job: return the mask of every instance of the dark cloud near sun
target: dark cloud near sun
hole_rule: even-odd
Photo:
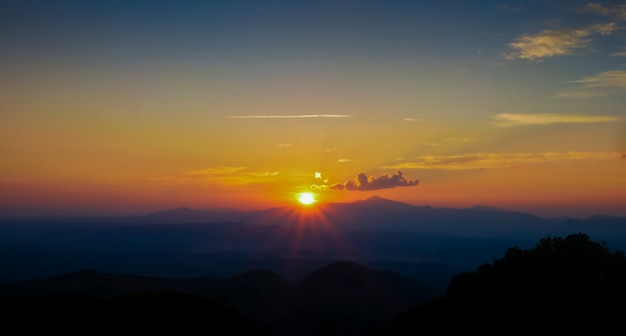
[[[332,190],[364,191],[394,188],[397,187],[404,187],[415,186],[419,184],[418,179],[406,179],[401,171],[397,171],[394,175],[384,174],[377,177],[370,176],[369,178],[365,173],[361,173],[353,180],[349,180],[343,183],[334,184],[329,188]]]

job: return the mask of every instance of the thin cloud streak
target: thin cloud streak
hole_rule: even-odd
[[[227,118],[234,119],[289,119],[312,118],[351,118],[351,115],[327,114],[308,114],[304,115],[250,115],[230,116]]]
[[[292,146],[292,144],[290,143],[278,143],[280,144],[276,144],[275,147],[282,148],[287,148]]]
[[[610,116],[591,116],[567,114],[525,114],[503,113],[492,116],[498,127],[509,127],[531,125],[569,124],[581,124],[598,123],[619,121],[620,117]]]
[[[268,171],[264,172],[248,171],[247,167],[235,166],[224,166],[222,167],[215,167],[203,169],[187,171],[176,175],[160,176],[148,178],[151,181],[156,181],[168,186],[185,184],[209,182],[234,185],[268,182],[268,179],[279,175],[278,171]]]
[[[620,158],[621,153],[615,152],[567,152],[561,153],[547,152],[545,153],[477,153],[471,154],[428,156],[419,156],[414,161],[380,167],[383,169],[412,169],[435,170],[461,170],[484,169],[493,169],[510,168],[516,166],[525,164],[548,163],[573,161],[582,160],[599,160]]]
[[[626,88],[626,71],[622,70],[615,70],[613,71],[608,71],[600,73],[594,76],[586,77],[582,79],[571,82],[574,83],[580,84],[584,87],[591,88],[603,87],[605,88],[607,87]]]
[[[626,89],[626,71],[622,70],[613,70],[600,73],[574,81],[571,81],[572,84],[578,84],[578,87],[574,88],[570,91],[557,93],[556,96],[562,98],[584,98],[608,95],[611,93],[611,89],[617,88],[618,89]],[[623,55],[626,56],[626,50]]]
[[[606,92],[588,91],[566,91],[564,92],[559,92],[554,95],[555,97],[560,98],[586,98],[599,97],[608,95],[608,93]]]

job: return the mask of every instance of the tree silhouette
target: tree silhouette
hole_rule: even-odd
[[[558,332],[607,329],[621,325],[621,315],[626,311],[624,304],[626,297],[626,260],[622,251],[611,252],[603,242],[593,242],[587,234],[579,233],[562,238],[549,236],[540,240],[533,249],[524,250],[517,247],[510,247],[501,259],[494,259],[493,263],[480,266],[475,272],[462,273],[452,278],[444,296],[400,315],[390,332],[394,334],[411,334],[427,330],[454,331],[461,327],[466,331],[497,332],[552,330]],[[502,330],[503,325],[510,330]]]

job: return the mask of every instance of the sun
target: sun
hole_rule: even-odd
[[[301,204],[305,205],[309,205],[314,203],[315,202],[316,202],[314,194],[309,192],[303,192],[299,194],[298,195],[298,200]]]

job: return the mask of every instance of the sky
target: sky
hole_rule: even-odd
[[[176,207],[257,209],[294,204],[300,192],[312,192],[318,202],[354,202],[374,195],[411,204],[439,207],[467,207],[479,204],[547,216],[585,217],[594,214],[626,215],[626,2],[547,1],[324,1],[169,1],[161,0],[59,1],[4,0],[0,10],[0,209],[46,209],[60,213],[140,213]]]

